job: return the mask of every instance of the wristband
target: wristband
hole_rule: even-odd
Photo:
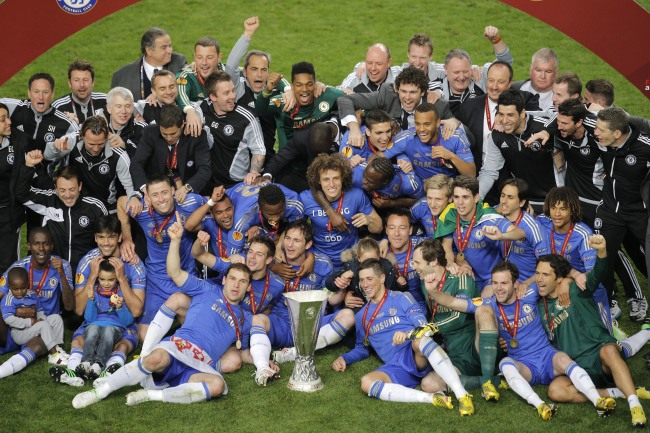
[[[210,198],[207,202],[207,203],[210,208],[214,206],[216,203]]]
[[[502,39],[500,35],[498,36],[494,39],[491,40],[491,42],[494,46],[495,45],[502,41]]]

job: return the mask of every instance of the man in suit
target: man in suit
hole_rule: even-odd
[[[171,38],[165,30],[156,27],[152,27],[143,34],[141,41],[141,50],[143,57],[118,69],[113,75],[112,79],[111,88],[118,86],[124,87],[130,90],[137,100],[144,99],[151,94],[151,78],[156,71],[160,69],[170,70],[174,74],[180,70],[187,62],[186,57],[181,54],[173,53]]]
[[[144,192],[147,177],[153,174],[161,173],[169,177],[176,189],[175,196],[176,200],[182,203],[188,192],[201,192],[211,178],[210,161],[210,154],[205,130],[197,138],[183,133],[183,113],[177,105],[167,105],[161,108],[158,125],[149,125],[144,129],[135,154],[132,160],[130,170],[134,187]]]

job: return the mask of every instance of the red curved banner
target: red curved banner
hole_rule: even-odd
[[[608,63],[624,76],[650,100],[650,13],[632,0],[499,0],[502,2],[518,9],[552,26],[578,42]]]
[[[3,36],[3,44],[2,49],[3,59],[0,63],[0,86],[25,66],[52,47],[78,31],[102,18],[139,1],[139,0],[42,0],[35,2],[20,0],[6,0],[0,3],[0,26]],[[86,6],[76,11],[78,5]],[[65,8],[77,13],[66,12]]]

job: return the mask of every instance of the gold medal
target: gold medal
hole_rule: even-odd
[[[465,260],[464,259],[464,254],[462,251],[457,254],[457,259],[461,261]]]
[[[368,347],[370,343],[369,344],[369,340],[366,336],[363,341],[363,345],[367,347]]]
[[[155,236],[156,240],[158,243],[162,243],[163,239],[162,235],[159,233],[158,232]]]
[[[240,350],[242,346],[241,340],[238,339],[235,344],[236,349]]]
[[[518,348],[519,344],[517,339],[513,338],[512,338],[510,342],[510,347],[514,349]]]

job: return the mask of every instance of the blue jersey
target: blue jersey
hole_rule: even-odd
[[[368,161],[369,158],[379,150],[370,145],[366,133],[365,135],[366,126],[364,125],[359,128],[364,137],[364,142],[362,147],[360,148],[353,146],[347,145],[349,138],[349,130],[345,132],[340,142],[341,144],[339,151],[345,158],[349,159],[356,155],[358,155]],[[391,149],[393,146],[393,141],[390,141],[387,145],[387,149]],[[402,155],[397,159],[402,159],[410,162],[406,156]]]
[[[1,305],[2,316],[4,321],[11,316],[15,316],[16,310],[17,308],[28,307],[26,308],[34,307],[37,313],[44,313],[44,310],[37,295],[31,290],[28,289],[24,297],[19,299],[14,297],[10,292],[3,298]]]
[[[283,300],[281,295],[285,288],[285,281],[276,274],[267,269],[265,277],[258,280],[252,279],[249,291],[241,302],[242,307],[247,311],[253,314],[260,314],[270,307],[275,308],[275,304],[280,304]],[[255,306],[251,306],[251,297],[253,297]],[[264,293],[266,288],[266,295]]]
[[[414,172],[406,174],[402,172],[398,166],[394,166],[395,172],[395,177],[388,185],[375,191],[365,191],[370,199],[377,197],[391,200],[404,197],[419,199],[423,197],[424,193],[421,182]],[[363,173],[367,166],[366,162],[353,167],[352,185],[357,188],[363,189]]]
[[[238,333],[243,349],[249,348],[249,339],[252,315],[244,309],[241,304],[230,304],[230,310],[224,292],[211,284],[192,275],[188,275],[188,279],[178,290],[193,298],[186,315],[185,323],[175,332],[174,337],[182,339],[199,346],[209,355],[213,362],[211,366],[237,341]]]
[[[404,154],[411,160],[416,175],[422,180],[429,178],[437,174],[444,174],[450,177],[454,177],[458,175],[458,170],[454,167],[448,167],[449,161],[444,161],[440,158],[432,159],[431,153],[434,146],[439,145],[444,147],[466,162],[474,162],[473,156],[471,152],[469,142],[462,128],[457,129],[453,136],[448,139],[442,138],[442,126],[438,131],[439,142],[433,144],[423,143],[413,129],[400,132],[395,138],[393,147],[383,152],[385,157],[390,158],[400,154]]]
[[[132,324],[134,319],[125,303],[122,306],[119,311],[112,302],[110,296],[105,296],[101,295],[95,291],[94,299],[87,301],[84,317],[87,323],[102,326],[116,326],[125,329]],[[116,294],[123,298],[122,290],[118,287]]]
[[[259,226],[259,234],[270,238],[275,241],[282,232],[288,223],[304,218],[303,206],[299,199],[298,194],[282,185],[276,184],[284,193],[286,201],[285,213],[282,219],[276,227],[271,227],[261,213],[258,203],[259,187],[255,191],[248,185],[239,184],[230,189],[234,188],[240,192],[232,193],[238,195],[237,203],[235,206],[235,223],[228,236],[228,255],[236,253],[240,253],[244,250],[245,242],[245,236],[248,229],[255,226]],[[244,213],[240,213],[243,209]]]
[[[174,211],[168,215],[161,215],[152,208],[146,207],[142,198],[144,208],[142,212],[135,218],[144,231],[147,244],[148,256],[146,260],[146,265],[147,277],[153,279],[164,280],[168,279],[166,271],[166,261],[167,255],[170,245],[170,239],[167,233],[167,228],[177,221]],[[181,218],[181,224],[184,224],[191,213],[203,204],[205,199],[198,194],[188,193],[183,203],[175,203],[175,209],[179,214]],[[185,232],[182,238],[180,247],[181,265],[182,269],[192,274],[196,274],[194,259],[191,254],[192,241]],[[161,229],[162,242],[158,242],[154,233],[156,226]],[[170,216],[171,217],[163,229],[162,223]]]
[[[29,282],[31,291],[32,289],[38,297],[46,315],[57,314],[61,313],[60,305],[62,290],[61,277],[54,267],[50,264],[47,276],[43,276],[44,270],[33,269],[33,280]],[[10,265],[8,270],[14,267],[20,267],[25,269],[29,275],[31,267],[31,256],[27,256]],[[63,259],[62,261],[65,277],[70,287],[73,288],[72,273],[71,266],[67,260]],[[5,296],[9,293],[9,289],[6,271],[0,278],[0,292]],[[43,279],[43,283],[39,292],[38,288],[39,284]],[[59,257],[54,255],[51,257]]]
[[[582,273],[587,273],[593,269],[597,255],[596,251],[589,246],[588,238],[594,233],[586,224],[579,222],[575,224],[569,240],[563,253],[561,254],[562,248],[568,233],[560,234],[555,232],[551,240],[551,232],[553,228],[553,223],[551,219],[543,215],[539,215],[538,221],[546,231],[549,244],[548,253],[554,252],[550,242],[554,243],[556,253],[564,256],[573,268]]]
[[[475,224],[471,232],[468,242],[463,251],[466,260],[470,265],[474,272],[476,284],[481,290],[490,283],[492,270],[495,265],[503,260],[503,247],[501,242],[487,238],[482,232],[482,228],[488,226],[496,226],[501,232],[505,233],[512,224],[507,219],[500,215],[491,213],[485,213]],[[461,222],[461,238],[464,242],[468,226],[466,221],[464,226]],[[457,234],[455,230],[451,235],[453,239],[454,244],[458,249],[457,240]]]
[[[376,303],[369,302],[355,314],[356,332],[356,345],[351,351],[342,355],[348,365],[362,360],[369,356],[369,348],[362,343],[366,337],[366,327],[370,325],[367,337],[370,344],[384,363],[388,363],[402,350],[403,346],[412,344],[409,340],[398,346],[393,346],[392,342],[395,331],[407,332],[419,326],[423,326],[427,323],[424,311],[409,293],[388,291],[388,296],[372,323],[371,319],[380,302]]]
[[[523,216],[517,227],[523,230],[526,234],[526,238],[512,242],[502,241],[504,252],[504,257],[509,261],[518,267],[521,281],[527,280],[535,274],[536,266],[536,259],[541,256],[550,253],[548,246],[548,240],[544,230],[533,216],[523,211]]]
[[[210,244],[216,256],[223,258],[228,258],[228,240],[230,232],[233,229],[227,231],[218,226],[211,214],[207,214],[201,222],[201,229],[210,235]]]
[[[122,260],[124,264],[124,272],[128,282],[132,290],[146,290],[146,270],[144,264],[140,261],[134,265]],[[99,248],[95,248],[87,253],[81,260],[79,263],[75,277],[74,286],[75,290],[83,288],[91,272],[90,265],[90,261],[94,258],[101,255]]]
[[[344,191],[341,213],[349,224],[347,233],[328,228],[329,218],[326,213],[315,200],[310,190],[303,191],[299,196],[304,206],[305,214],[310,220],[315,233],[312,249],[329,257],[335,269],[340,269],[342,265],[341,252],[352,247],[358,240],[358,229],[351,224],[352,218],[355,214],[360,213],[367,215],[373,212],[372,204],[363,191],[357,188],[353,188],[348,191]],[[330,203],[334,209],[338,210],[338,200]]]
[[[329,258],[319,253],[315,253],[314,271],[311,273],[302,277],[296,277],[290,280],[285,283],[285,291],[289,292],[296,291],[320,290],[325,288],[325,281],[328,276],[333,273],[333,267]],[[281,299],[273,307],[271,314],[280,316],[289,322],[289,315],[288,308],[283,299]],[[292,268],[297,271],[301,265],[293,265]]]
[[[467,301],[467,313],[474,313],[479,305],[491,306],[497,319],[499,337],[504,339],[508,346],[508,356],[516,360],[535,364],[552,347],[542,324],[537,307],[539,296],[536,285],[532,284],[527,290],[524,297],[519,299],[519,322],[516,338],[519,347],[513,348],[510,344],[512,337],[506,327],[504,319],[499,310],[500,305],[505,313],[511,330],[513,330],[516,306],[517,302],[507,305],[499,304],[494,296],[487,298],[476,298]]]
[[[416,246],[426,238],[412,236],[410,239],[410,248],[404,252],[398,253],[391,250],[396,259],[395,268],[398,270],[399,274],[405,278],[408,284],[408,290],[413,297],[415,301],[419,304],[423,311],[426,311],[426,301],[421,289],[421,281],[419,276],[412,266],[413,260],[413,252]]]
[[[438,217],[434,218],[428,206],[426,196],[416,202],[411,208],[412,223],[414,224],[419,223],[424,229],[428,237],[432,237],[434,236],[438,220]]]

